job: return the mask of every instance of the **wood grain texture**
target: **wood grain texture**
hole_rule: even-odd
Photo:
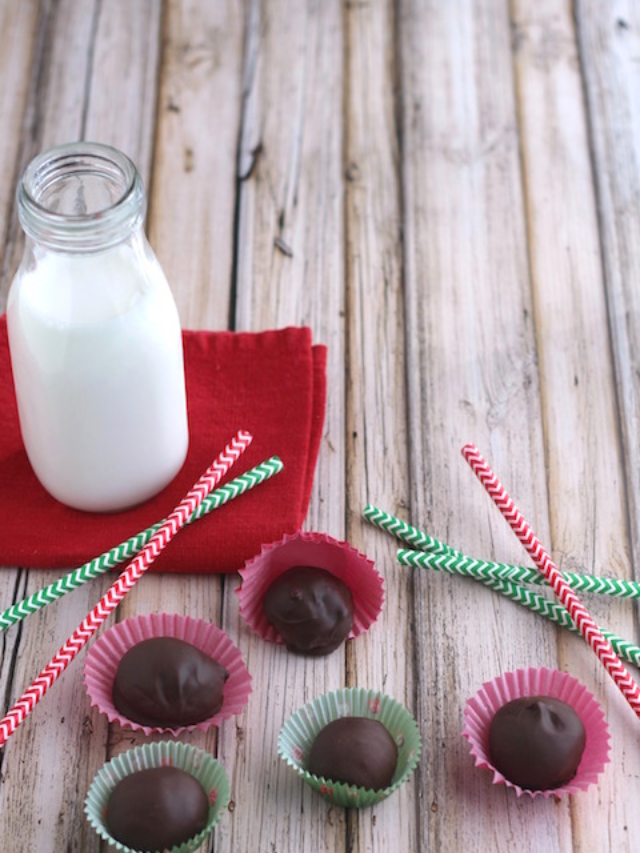
[[[374,626],[350,646],[347,677],[352,685],[382,690],[416,713],[414,687],[415,626],[411,617],[414,587],[412,575],[395,563],[396,541],[362,522],[361,511],[369,502],[406,518],[409,498],[408,444],[405,387],[405,358],[399,153],[394,94],[396,65],[395,34],[392,3],[374,4],[354,4],[346,6],[345,129],[347,316],[347,533],[350,542],[372,557],[385,582],[386,607]],[[417,777],[415,773],[399,794],[374,808],[349,814],[349,849],[373,851],[388,850],[389,838],[394,838],[398,850],[417,850]],[[381,364],[377,354],[386,353]]]
[[[550,514],[550,544],[559,566],[566,571],[581,566],[595,572],[630,577],[630,555],[626,517],[623,461],[619,438],[617,407],[592,168],[576,38],[571,11],[554,3],[525,2],[516,2],[514,21],[521,133],[528,216],[531,265],[542,393]],[[636,812],[625,798],[616,798],[614,775],[606,774],[598,788],[572,801],[574,844],[589,849],[632,850],[638,833]],[[628,732],[634,716],[593,654],[583,642],[563,634],[560,641],[560,663],[596,692],[605,709],[611,729],[614,765],[625,766],[631,775],[638,776],[638,753],[629,743]],[[600,625],[611,626],[624,637],[635,636],[634,613],[628,605],[616,606],[593,597],[585,602]],[[597,804],[610,802],[604,816]]]
[[[11,264],[12,248],[16,230],[13,218],[15,183],[21,167],[20,143],[23,124],[26,120],[30,78],[38,42],[38,3],[14,3],[0,5],[0,78],[9,83],[0,89],[0,112],[5,130],[0,139],[0,243],[2,250],[0,265],[0,310],[4,311],[12,270]],[[13,697],[16,658],[20,647],[20,631],[14,630],[4,638],[0,648],[0,708],[3,713],[10,707]],[[0,574],[0,599],[6,607],[23,597],[28,574],[14,567],[4,569]],[[5,758],[0,755],[0,773]],[[6,519],[0,519],[0,524],[11,523]]]
[[[0,174],[2,178],[0,185],[0,238],[3,242],[2,267],[3,274],[0,282],[0,297],[3,307],[8,286],[9,272],[6,268],[7,248],[6,232],[9,225],[13,204],[14,188],[19,175],[21,130],[24,121],[29,91],[29,83],[38,43],[38,2],[6,2],[0,6],[0,77],[5,83],[0,90],[0,113],[4,121],[4,131],[0,140]]]
[[[231,806],[199,853],[326,851],[357,853],[492,851],[632,852],[640,827],[634,804],[640,772],[634,717],[586,644],[468,580],[401,568],[395,561],[397,541],[361,520],[363,506],[371,501],[475,556],[524,563],[523,551],[459,454],[464,442],[475,441],[561,567],[632,577],[640,563],[638,424],[640,124],[640,19],[636,3],[544,0],[427,0],[164,0],[39,0],[0,0],[0,225],[2,306],[23,245],[12,194],[27,160],[48,145],[85,137],[110,142],[134,157],[149,190],[148,231],[188,328],[254,330],[306,324],[329,351],[327,413],[306,528],[346,539],[373,558],[386,583],[385,611],[372,629],[326,659],[303,659],[253,636],[238,614],[235,577],[147,575],[118,611],[117,618],[165,610],[213,620],[240,646],[254,683],[245,713],[206,733],[180,736],[218,756],[231,779]],[[580,678],[604,706],[612,733],[612,762],[590,792],[570,799],[520,801],[475,766],[461,734],[464,704],[485,680],[516,667],[558,666]],[[90,707],[82,683],[83,653],[0,752],[0,836],[6,849],[107,853],[81,814],[90,778],[106,758],[149,739],[113,726]],[[375,808],[354,813],[331,807],[303,784],[276,755],[277,735],[286,718],[309,699],[347,684],[380,688],[406,704],[418,719],[425,749],[418,770],[401,791]],[[113,579],[104,577],[3,634],[0,649],[0,703],[5,710],[60,646]],[[637,642],[637,611],[629,602],[584,599],[601,623]],[[8,569],[0,572],[0,596],[5,606],[52,580],[54,573]]]
[[[2,784],[0,788],[0,838],[9,839],[16,838],[29,849],[67,849],[75,853],[99,851],[99,841],[83,817],[84,797],[93,777],[104,761],[107,729],[104,719],[89,709],[82,677],[84,650],[75,659],[63,677],[55,683],[2,750]],[[4,682],[10,690],[8,698],[12,705],[55,654],[108,585],[101,580],[87,585],[28,618],[22,629],[13,628],[7,635],[9,649],[15,643],[15,659],[10,681]],[[28,595],[55,579],[58,573],[39,571],[30,573],[23,594]]]
[[[165,9],[164,42],[149,226],[149,236],[172,287],[184,328],[227,328],[231,311],[236,194],[236,163],[242,101],[242,65],[245,18],[244,5],[236,1],[207,3],[171,1]]]
[[[149,0],[132,4],[124,0],[111,0],[97,4],[91,27],[92,39],[88,46],[90,53],[91,65],[86,84],[86,96],[83,113],[82,138],[112,145],[127,154],[135,163],[147,187],[151,179],[159,68],[162,49],[162,4]]]
[[[342,147],[342,90],[343,24],[340,3],[279,1],[250,3],[245,58],[245,89],[238,166],[240,179],[235,328],[256,330],[289,325],[310,325],[315,342],[329,345],[327,412],[313,495],[305,527],[344,539],[345,509],[344,361],[345,357]],[[344,685],[345,668],[343,651],[318,660],[289,655],[283,647],[253,640],[238,616],[235,596],[226,595],[223,627],[238,639],[253,677],[256,697],[233,731],[226,727],[220,734],[220,758],[233,776],[234,822],[220,825],[216,850],[345,850],[347,821],[344,810],[332,809],[297,778],[276,755],[277,735],[286,718],[311,698]]]
[[[113,2],[103,16],[101,3],[76,4],[63,2],[42,7],[39,22],[40,53],[34,66],[22,139],[22,158],[28,158],[45,147],[82,138],[89,127],[93,138],[126,147],[130,132],[135,139],[134,124],[146,118],[146,152],[150,151],[152,128],[150,122],[152,115],[126,101],[124,81],[119,78],[125,56],[138,56],[126,80],[132,91],[143,91],[148,84],[148,70],[157,60],[157,39],[147,39],[146,48],[153,57],[145,57],[144,44],[139,37],[142,27],[125,27],[122,15],[117,38],[112,40],[113,16],[118,10]],[[4,821],[0,836],[21,838],[17,847],[88,852],[99,849],[99,840],[83,818],[83,800],[91,779],[106,757],[107,728],[105,719],[89,710],[82,679],[83,652],[14,736],[3,755],[7,783],[1,786],[0,821]],[[110,581],[102,579],[30,617],[16,640],[19,644],[17,663],[11,679],[11,700],[16,700],[104,592]],[[54,579],[48,572],[29,572],[25,589],[27,595]],[[8,236],[15,263],[23,242],[15,218]],[[153,30],[153,16],[158,4],[148,3],[145,11],[141,4],[135,17]],[[113,116],[128,115],[127,131],[123,135]],[[144,163],[144,153],[141,147],[130,154]],[[31,755],[32,761],[15,761],[14,755]],[[105,76],[94,67],[96,57]],[[51,785],[52,776],[57,775],[60,784]],[[21,823],[18,836],[15,823],[18,816]],[[147,172],[151,160],[146,156]]]
[[[508,9],[506,3],[450,4],[403,2],[400,34],[407,344],[413,522],[468,554],[482,556],[491,553],[522,558],[518,544],[459,455],[463,443],[474,441],[542,536],[548,539],[540,408],[521,181]],[[525,813],[509,792],[492,789],[491,775],[476,772],[461,734],[464,704],[485,680],[517,667],[556,663],[554,633],[509,602],[495,601],[495,594],[461,579],[423,574],[416,578],[414,618],[417,626],[417,704],[420,709],[426,753],[419,772],[423,807],[419,813],[420,845],[425,850],[511,850],[515,843],[535,852],[557,849],[570,838],[568,806],[560,805],[554,817],[538,801]]]
[[[148,236],[170,282],[185,328],[226,328],[232,291],[236,145],[240,110],[242,43],[244,16],[242,5],[234,2],[212,4],[167,2],[155,50],[161,50],[161,72],[153,78],[159,89],[148,95],[157,108],[153,130],[145,135],[147,160],[153,163],[153,175],[149,182]],[[182,575],[147,576],[118,609],[118,620],[153,612],[179,613],[221,624],[223,603],[221,577],[195,576],[186,582]],[[115,755],[149,740],[143,735],[112,726],[109,733],[109,755]],[[214,728],[206,732],[185,733],[180,739],[216,754],[218,731]],[[205,850],[216,840],[216,834],[200,847]],[[180,546],[178,539],[168,547]],[[202,120],[209,122],[205,131]]]
[[[186,328],[224,327],[227,321],[232,275],[232,226],[235,197],[235,152],[231,146],[237,132],[241,67],[242,9],[234,2],[214,5],[168,3],[162,29],[164,45],[159,91],[151,100],[158,99],[153,179],[151,185],[148,228],[150,240],[169,279]],[[177,575],[145,578],[145,589],[137,589],[120,610],[123,617],[140,612],[141,607],[147,611],[183,609],[196,617],[220,620],[220,579],[194,578],[188,586]],[[224,134],[196,134],[195,129],[215,108],[224,118]],[[153,132],[147,135],[147,158],[151,159]],[[192,151],[189,169],[184,169],[186,148]],[[231,221],[223,228],[212,227],[227,217]]]
[[[37,709],[6,747],[3,755],[5,783],[0,790],[2,800],[0,837],[21,836],[26,847],[80,850],[98,850],[98,843],[68,801],[71,784],[85,785],[82,774],[95,772],[101,761],[89,738],[79,739],[87,709],[79,700],[84,692],[77,675],[82,661],[76,661],[76,670],[61,691],[57,684],[43,702],[45,713],[38,721]],[[62,3],[56,6],[44,4],[38,22],[39,53],[33,68],[20,144],[24,164],[41,147],[80,137],[85,88],[78,86],[78,80],[86,80],[89,58],[84,46],[90,43],[93,3],[80,12],[78,5]],[[31,618],[32,625],[38,619],[38,631],[16,632],[16,663],[8,689],[8,705],[17,699],[80,621],[71,598],[56,609],[48,608]],[[22,249],[22,240],[14,210],[4,251],[11,254],[7,267],[13,272]],[[27,576],[25,595],[52,579],[50,573],[37,573]],[[60,771],[60,786],[51,786],[51,770],[56,765]],[[16,761],[11,755],[30,756],[33,760]],[[92,601],[94,593],[87,591],[80,598]],[[95,734],[103,739],[106,730],[102,727]],[[76,761],[81,763],[83,773],[78,776]]]
[[[636,4],[624,2],[603,6],[597,3],[580,2],[575,6],[584,90],[593,159],[592,165],[597,198],[604,276],[620,413],[620,423],[625,460],[628,508],[634,567],[637,574],[640,558],[639,506],[640,482],[638,470],[640,406],[638,391],[638,358],[640,339],[640,295],[637,284],[640,268],[640,255],[636,237],[640,223],[640,120],[637,107],[640,96],[640,70],[637,59],[639,46],[640,12]]]
[[[28,80],[23,120],[17,132],[19,157],[11,177],[13,189],[29,160],[43,148],[64,141],[80,138],[85,95],[84,86],[89,65],[88,51],[83,47],[91,42],[91,24],[95,11],[93,2],[87,3],[81,11],[78,5],[61,3],[57,5],[45,0],[37,11],[33,59],[29,73],[21,69],[19,63],[12,67],[20,78],[16,83],[19,91]],[[23,240],[14,205],[10,210],[11,216],[7,221],[3,260],[2,300],[4,305],[9,285],[22,254]],[[65,78],[65,61],[67,69],[72,60],[74,70]],[[7,8],[15,8],[18,4],[12,3]]]

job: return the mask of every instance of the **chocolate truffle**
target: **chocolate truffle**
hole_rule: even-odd
[[[562,786],[575,777],[585,746],[585,730],[580,718],[570,705],[558,699],[546,696],[520,697],[509,702],[498,710],[491,722],[489,730],[489,750],[492,764],[511,782],[529,790],[548,790]]]
[[[165,766],[138,771],[124,778],[116,785],[107,802],[105,819],[108,831],[114,839],[138,851],[152,851],[167,850],[192,838],[202,831],[208,822],[209,808],[207,794],[199,781],[185,771],[175,767]]]
[[[373,790],[381,790],[387,788],[392,782],[397,763],[398,753],[395,741],[384,725],[377,720],[361,717],[343,717],[331,722],[319,732],[311,748],[307,770],[315,775],[336,782],[341,782]]]
[[[307,566],[294,566],[278,577],[268,588],[263,601],[263,611],[267,619],[276,629],[290,650],[313,656],[328,655],[341,644],[350,632],[353,622],[353,598],[350,590],[340,579],[323,569]]]
[[[113,701],[117,710],[128,719],[143,725],[173,728],[195,724],[213,716],[222,706],[224,684],[229,676],[227,669],[188,642],[172,637],[155,637],[143,641],[131,647],[121,659],[116,672],[113,688]]]

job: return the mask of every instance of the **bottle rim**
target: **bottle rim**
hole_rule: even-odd
[[[113,146],[92,142],[78,142],[55,146],[36,156],[28,165],[18,185],[17,198],[19,219],[26,234],[36,242],[49,248],[71,252],[100,251],[124,241],[142,222],[146,213],[146,197],[142,179],[130,158]],[[76,178],[81,175],[96,177],[108,182],[114,194],[113,202],[89,212],[61,212],[48,206],[44,198],[53,185]]]

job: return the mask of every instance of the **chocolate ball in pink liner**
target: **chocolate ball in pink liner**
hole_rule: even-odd
[[[132,646],[123,656],[118,665],[113,686],[113,703],[117,710],[128,719],[143,725],[169,727],[179,727],[195,724],[214,716],[222,705],[224,685],[230,675],[226,668],[191,644],[180,639],[165,636],[146,639]]]
[[[276,578],[267,589],[263,601],[263,610],[266,618],[276,629],[290,650],[312,656],[326,655],[338,648],[348,635],[353,625],[353,598],[350,590],[340,579],[323,569],[310,566],[294,566]]]
[[[266,641],[285,645],[284,638],[265,616],[263,605],[266,592],[281,574],[296,566],[318,567],[340,580],[350,590],[353,601],[353,621],[347,639],[355,638],[369,629],[380,615],[384,600],[384,581],[370,558],[344,541],[339,541],[325,533],[299,531],[285,536],[280,541],[262,545],[261,552],[250,559],[240,571],[242,581],[237,590],[240,614],[251,630]]]
[[[514,699],[502,706],[493,717],[489,729],[489,753],[494,766],[510,781],[525,789],[542,791],[561,787],[574,778],[583,755],[586,739],[584,726],[579,716],[571,706],[559,699],[547,696],[531,696]]]

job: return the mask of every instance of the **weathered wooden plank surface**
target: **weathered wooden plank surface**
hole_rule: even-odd
[[[236,148],[241,110],[242,60],[244,25],[244,5],[232,2],[215,4],[169,2],[165,6],[162,24],[162,64],[158,74],[157,110],[153,154],[153,174],[150,179],[148,234],[173,289],[184,328],[224,328],[228,325],[232,290],[234,233]],[[221,579],[202,576],[191,578],[187,585],[181,576],[145,577],[145,585],[135,589],[119,609],[119,620],[142,613],[163,612],[182,613],[221,624],[223,603]],[[148,740],[142,735],[123,735],[120,727],[110,727],[110,754],[116,754]],[[188,733],[181,739],[216,754],[217,729],[205,733]],[[209,849],[209,841],[199,849]]]
[[[0,233],[4,239],[12,210],[14,188],[19,172],[19,164],[21,131],[26,109],[32,68],[35,63],[35,54],[38,49],[38,4],[34,2],[3,4],[0,8],[0,80],[12,79],[12,86],[3,86],[0,96],[0,111],[5,122],[5,132],[0,143],[0,171],[5,178],[0,193]]]
[[[0,262],[0,301],[4,307],[10,275],[9,262],[10,231],[16,177],[20,171],[21,132],[27,109],[31,71],[38,42],[38,3],[6,4],[0,7],[0,79],[7,80],[16,75],[15,85],[1,87],[0,110],[6,130],[0,142],[0,237],[3,250]],[[11,702],[16,659],[21,643],[21,635],[16,630],[3,639],[0,649],[0,707],[4,711]],[[7,567],[0,575],[0,600],[7,604],[25,595],[26,573]],[[0,816],[3,828],[2,837],[18,838],[21,829],[20,808],[14,807],[12,813],[5,807]],[[7,779],[6,755],[0,757],[0,778]],[[3,790],[0,795],[5,802],[7,798]],[[6,519],[0,519],[0,524],[8,523]]]
[[[459,454],[464,443],[473,440],[511,490],[544,539],[548,540],[548,513],[544,483],[544,454],[521,179],[507,4],[495,3],[405,3],[401,4],[400,37],[405,255],[406,331],[412,515],[416,524],[467,553],[520,558],[520,548]],[[463,704],[482,684],[502,671],[556,662],[554,633],[511,603],[495,600],[495,594],[460,579],[422,574],[415,578],[414,617],[416,625],[417,706],[420,711],[426,752],[420,770],[419,840],[421,850],[511,850],[515,842],[532,852],[556,849],[570,837],[568,806],[562,805],[552,813],[538,801],[525,810],[507,791],[492,791],[490,775],[474,773],[467,746],[461,737]]]
[[[242,78],[245,17],[244,4],[236,2],[204,4],[197,0],[188,3],[175,1],[165,4],[163,44],[148,235],[173,289],[183,325],[188,328],[225,329],[229,323],[233,282],[237,146],[242,108]]]
[[[596,209],[596,198],[573,15],[553,3],[516,3],[515,34],[522,145],[536,329],[541,379],[551,528],[550,541],[560,567],[567,571],[582,566],[598,574],[632,575],[627,525],[622,451],[620,446],[617,404]],[[588,849],[633,850],[640,831],[637,812],[628,798],[616,796],[616,774],[608,772],[597,787],[572,802],[574,845]],[[596,685],[605,707],[611,729],[613,766],[624,766],[630,777],[639,778],[639,754],[628,734],[633,715],[595,658],[578,639],[563,633],[559,645],[559,662],[585,683]],[[627,603],[591,602],[596,621],[628,638],[636,635],[634,611]],[[598,803],[609,803],[607,810],[598,809]]]
[[[346,451],[344,425],[344,374],[345,352],[342,142],[343,26],[340,4],[280,0],[271,3],[251,2],[246,46],[244,107],[240,143],[235,328],[239,330],[309,324],[315,341],[329,345],[327,413],[316,480],[306,528],[344,538],[345,512],[344,479]],[[221,850],[345,850],[346,832],[344,811],[328,808],[301,785],[276,754],[277,735],[286,718],[309,699],[344,685],[345,667],[343,650],[325,659],[299,659],[270,644],[256,644],[240,621],[235,596],[226,594],[223,627],[238,638],[261,698],[247,707],[240,736],[229,727],[220,732],[220,758],[235,778],[236,814],[250,802],[251,817],[220,828]],[[257,787],[265,796],[255,797]]]
[[[638,498],[640,485],[638,468],[640,403],[638,392],[638,359],[640,351],[640,295],[637,284],[640,267],[640,254],[636,237],[640,223],[640,69],[638,54],[640,30],[640,11],[635,3],[627,2],[605,5],[580,1],[575,8],[581,57],[581,69],[588,112],[593,174],[599,217],[599,228],[620,414],[620,424],[625,460],[628,508],[634,563],[637,568],[640,557],[640,542]]]
[[[116,618],[165,609],[213,619],[239,643],[255,681],[247,712],[213,732],[183,738],[217,753],[232,781],[232,807],[201,851],[504,851],[632,851],[640,829],[634,804],[640,770],[633,715],[584,643],[469,581],[400,569],[395,563],[396,542],[360,520],[364,503],[374,502],[474,555],[523,562],[522,550],[459,455],[463,442],[475,440],[562,567],[638,576],[637,239],[640,192],[639,21],[636,4],[534,0],[320,2],[316,0],[173,0],[70,2],[0,0],[0,220],[2,305],[23,244],[12,199],[17,178],[30,156],[50,144],[85,137],[115,144],[136,159],[150,192],[148,232],[173,288],[185,327],[254,330],[306,323],[329,349],[327,415],[307,527],[347,538],[376,561],[388,591],[384,614],[372,630],[326,660],[304,660],[252,638],[238,615],[234,578],[149,577],[131,595]],[[605,706],[613,736],[611,764],[596,787],[571,800],[521,802],[474,768],[461,732],[463,704],[483,681],[518,666],[559,665],[585,682]],[[79,659],[0,754],[0,837],[6,850],[106,851],[83,821],[82,804],[91,777],[107,757],[145,739],[109,726],[87,706]],[[329,807],[296,779],[276,756],[277,733],[286,716],[315,695],[347,684],[381,687],[417,714],[425,746],[421,766],[403,791],[374,809],[351,813]],[[92,584],[2,636],[0,701],[5,709],[83,617],[108,582]],[[588,599],[600,622],[637,641],[636,610],[626,603]],[[9,603],[53,578],[53,572],[1,571],[0,601]]]
[[[395,564],[395,541],[361,522],[361,511],[368,502],[406,517],[409,495],[408,445],[404,377],[404,327],[401,228],[401,198],[398,129],[394,98],[396,62],[392,3],[349,5],[346,12],[345,133],[347,314],[348,374],[346,404],[347,468],[347,532],[350,541],[374,559],[384,579],[387,605],[375,628],[352,645],[347,674],[349,683],[379,689],[414,709],[414,630],[411,617],[414,586],[411,574]],[[348,849],[385,851],[393,837],[398,850],[417,850],[418,778],[415,774],[399,799],[390,799],[374,809],[350,814]],[[377,356],[381,351],[387,353],[382,366]]]
[[[89,135],[122,148],[137,161],[148,179],[153,138],[153,109],[144,108],[146,103],[155,104],[155,72],[148,71],[157,65],[160,7],[152,2],[138,5],[134,14],[126,14],[126,3],[80,4],[62,2],[41,7],[37,35],[40,52],[34,61],[25,119],[20,138],[22,160],[49,146]],[[35,711],[26,746],[14,740],[3,752],[3,774],[6,781],[0,788],[0,838],[15,839],[15,848],[81,851],[99,850],[100,843],[83,818],[83,791],[106,758],[107,722],[89,710],[81,678],[84,656],[82,652],[74,667]],[[19,641],[16,658],[6,682],[6,708],[23,692],[109,585],[105,579],[70,594],[65,600],[30,617],[24,633],[13,628]],[[22,241],[14,219],[9,228],[5,249],[14,266]],[[28,572],[23,594],[29,594],[55,578],[54,573]],[[114,84],[125,67],[129,69],[127,85],[114,92]]]

